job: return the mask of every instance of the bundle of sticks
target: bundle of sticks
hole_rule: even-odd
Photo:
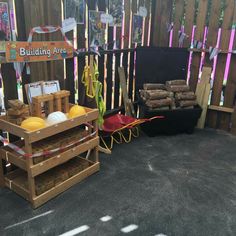
[[[185,80],[175,80],[171,81],[167,81],[166,83],[166,86],[167,90],[174,93],[175,100],[176,104],[176,107],[181,108],[189,109],[190,108],[194,108],[195,105],[197,105],[196,94],[195,96],[194,92],[190,91],[190,87],[187,85]]]
[[[163,84],[144,84],[143,86],[143,90],[140,90],[140,95],[146,106],[148,106],[150,110],[164,110],[175,109],[174,94],[173,92],[170,92],[166,90],[166,86]]]

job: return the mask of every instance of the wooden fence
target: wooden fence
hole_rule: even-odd
[[[234,71],[236,60],[236,55],[228,53],[229,49],[235,48],[236,40],[234,36],[235,29],[233,27],[236,22],[235,0],[124,0],[124,14],[122,27],[106,27],[107,43],[115,39],[120,40],[115,51],[112,44],[108,50],[103,52],[101,57],[97,58],[100,72],[99,80],[104,84],[104,94],[106,105],[108,110],[116,108],[122,105],[120,89],[117,69],[120,64],[124,66],[127,77],[128,89],[130,98],[134,96],[135,64],[135,51],[133,50],[137,45],[132,42],[132,19],[134,14],[136,14],[140,6],[145,6],[148,11],[148,15],[144,18],[143,29],[143,36],[142,45],[163,46],[179,47],[179,31],[181,30],[188,35],[181,46],[190,48],[193,39],[203,42],[207,49],[209,46],[216,47],[222,50],[215,60],[210,61],[208,52],[204,50],[194,50],[191,54],[190,60],[189,83],[192,89],[195,90],[199,79],[198,80],[203,65],[212,67],[212,93],[210,103],[217,106],[222,105],[233,109],[234,105],[236,86],[236,78]],[[55,79],[59,80],[62,87],[69,89],[72,93],[70,99],[73,103],[77,98],[75,95],[78,90],[78,100],[81,105],[85,102],[85,98],[84,89],[81,80],[83,69],[86,63],[87,55],[80,55],[77,60],[71,59],[66,60],[65,65],[65,74],[63,61],[31,63],[31,74],[27,76],[26,71],[23,72],[22,79],[23,84],[35,81]],[[61,25],[63,17],[63,1],[59,0],[15,0],[15,7],[18,36],[18,41],[26,40],[31,28],[40,25]],[[83,48],[88,47],[88,10],[94,10],[108,12],[108,0],[86,0],[86,19],[85,24],[77,25],[77,32],[67,34],[68,38],[72,40],[75,35],[77,48]],[[236,130],[236,115],[220,111],[208,110],[207,126],[228,130]],[[2,69],[5,91],[5,99],[17,98],[16,81],[16,77],[12,65],[4,65]],[[60,40],[61,36],[55,32],[55,34],[43,36],[39,35],[35,36],[34,40]],[[169,33],[167,30],[167,25],[173,23],[173,28]],[[221,91],[224,90],[223,97]],[[78,73],[75,77],[74,72]]]

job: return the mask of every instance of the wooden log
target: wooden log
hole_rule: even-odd
[[[186,85],[186,81],[184,80],[174,80],[170,81],[166,81],[166,85],[170,86],[173,85]]]
[[[175,94],[175,98],[178,100],[196,100],[196,94],[195,96],[194,92],[190,92],[192,91],[188,92],[178,93]]]
[[[148,100],[146,103],[147,106],[151,108],[158,108],[162,107],[171,106],[172,102],[172,99],[168,98],[164,99],[156,100]]]
[[[167,98],[169,94],[169,92],[161,90],[152,91],[152,90],[150,91],[146,91],[146,98],[150,100],[155,100]]]
[[[169,85],[171,86],[166,86],[168,91],[175,92],[186,92],[190,91],[190,87],[187,85]]]
[[[197,101],[195,100],[187,100],[185,101],[179,101],[178,103],[181,108],[186,107],[194,106],[197,105]]]
[[[157,90],[155,89],[162,90],[166,90],[166,86],[163,84],[148,83],[147,84],[143,84],[143,89],[146,90]]]
[[[202,42],[204,37],[205,23],[207,14],[208,6],[208,1],[204,0],[199,0],[199,3],[198,12],[196,24],[195,39],[200,41]],[[189,83],[190,86],[192,91],[195,91],[198,81],[199,75],[199,70],[201,58],[201,53],[194,53],[192,57],[191,71]]]

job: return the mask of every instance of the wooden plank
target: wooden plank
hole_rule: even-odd
[[[235,107],[234,112],[232,115],[232,120],[231,118],[232,123],[231,132],[232,134],[236,135],[236,109]]]
[[[184,40],[184,42],[183,46],[189,48],[191,44],[191,39],[194,22],[195,8],[195,0],[188,0],[187,2],[186,0],[185,17],[185,21],[184,30],[185,32],[189,37]]]
[[[128,89],[129,93],[129,97],[131,100],[132,102],[133,98],[133,94],[135,90],[135,53],[130,53],[129,64],[129,87]],[[133,30],[133,18],[134,14],[136,14],[138,10],[138,5],[137,0],[133,0],[132,3],[131,7],[132,13],[132,32]],[[131,37],[131,48],[135,48],[137,46],[136,43],[133,43],[133,32],[130,37]]]
[[[151,36],[151,46],[168,46],[169,44],[169,34],[167,31],[166,27],[166,23],[171,23],[172,7],[172,0],[164,0],[166,1],[160,0],[154,0],[152,1],[153,7],[152,5],[153,13],[152,11]]]
[[[81,82],[82,80],[83,73],[85,65],[85,56],[81,57],[78,57],[78,102],[80,105],[84,105],[85,103],[85,95],[86,97],[85,91],[85,87],[83,83]],[[85,30],[85,25],[87,24],[81,24],[77,25],[77,43],[79,50],[80,48],[84,48],[86,47]]]
[[[220,54],[217,59],[217,63],[215,77],[212,91],[212,95],[211,104],[216,106],[220,105],[221,96],[223,85],[224,76],[227,59],[227,54]],[[232,20],[233,18],[235,1],[233,0],[227,0],[226,3],[226,7],[224,11],[224,16],[222,26],[222,30],[221,35],[222,35],[220,43],[220,48],[223,50],[228,50],[230,41],[231,30],[230,29],[232,25]],[[221,114],[221,119],[219,123],[219,128],[226,130],[230,129],[229,128],[230,122],[230,116],[227,114]],[[216,127],[217,117],[217,113],[212,113],[212,117],[209,118],[209,120],[211,127]]]
[[[234,103],[235,96],[236,90],[236,79],[235,75],[236,61],[236,55],[232,54],[231,59],[229,74],[225,90],[224,102],[224,106],[231,107],[233,107]]]
[[[227,0],[226,3],[225,15],[223,20],[222,27],[221,47],[220,48],[227,50],[228,50],[231,34],[232,31],[230,30],[233,23],[235,23],[236,12],[235,11],[235,1],[233,0]],[[217,65],[216,70],[216,77],[215,82],[213,88],[213,93],[212,102],[214,102],[214,104],[220,103],[221,92],[222,92],[223,87],[223,83],[225,68],[227,60],[227,55],[221,55],[221,53],[218,57]],[[231,72],[230,70],[228,77],[226,87],[224,93],[224,106],[233,108],[234,97],[235,99],[236,88],[235,84],[232,84],[233,79],[234,81],[235,76],[231,77]],[[231,122],[231,116],[232,115],[223,113],[222,115],[221,113],[221,118],[219,126],[219,128],[225,130],[229,130],[229,129]],[[234,55],[231,55],[231,60],[230,64],[236,64]]]
[[[130,37],[131,39],[131,48],[135,48],[136,44],[137,43],[133,43],[133,18],[136,13],[137,15],[138,7],[137,0],[132,0],[131,8],[132,14],[132,20],[131,31],[132,29]]]
[[[195,34],[195,39],[200,41],[202,42],[203,41],[205,25],[205,22],[207,14],[208,1],[206,0],[200,0],[199,3],[197,19]],[[201,53],[193,53],[192,60],[191,68],[190,71],[191,71],[189,83],[190,86],[192,91],[195,91],[196,89],[197,84],[198,80],[200,63],[201,59]]]
[[[125,109],[126,115],[136,117],[136,116],[132,102],[129,98],[128,96],[126,80],[125,73],[125,71],[123,67],[119,67],[121,68],[118,68],[120,84],[121,86],[122,93],[125,106]]]
[[[19,137],[25,138],[27,136],[24,133],[23,129],[21,127],[14,124],[10,123],[6,121],[6,117],[5,116],[1,116],[0,119],[0,129],[8,132]]]
[[[145,0],[145,6],[147,10],[147,17],[145,17],[144,32],[144,46],[148,46],[149,44],[149,31],[150,19],[151,21],[150,17],[151,5],[151,1],[149,0]]]
[[[20,168],[24,170],[28,169],[26,167],[26,161],[18,154],[14,152],[10,149],[6,147],[0,149],[0,158],[11,163]]]
[[[50,158],[38,164],[34,165],[31,166],[30,170],[30,174],[34,177],[47,171],[55,167],[68,161],[74,157],[79,155],[85,152],[90,149],[92,149],[99,145],[99,137],[97,137],[87,141],[60,154]]]
[[[224,105],[229,107],[233,107],[234,99],[235,98],[236,84],[235,70],[236,62],[236,55],[234,54],[232,54],[231,57],[231,61],[230,65],[228,78],[225,90]],[[232,22],[235,23],[236,21],[236,4],[235,2],[234,9],[234,13]],[[233,48],[236,48],[236,36],[234,39]]]
[[[102,83],[103,87],[102,85],[102,93],[104,96],[104,82],[105,66],[105,56],[103,55],[100,56],[102,57],[98,57],[98,64],[99,76],[98,80]],[[98,0],[98,10],[101,11],[106,12],[106,2],[103,0]]]
[[[5,161],[4,164],[2,158],[0,158],[0,188],[3,188],[5,186],[4,175]]]
[[[133,87],[134,71],[134,52],[131,52],[130,55],[130,65],[129,63],[130,68],[128,69],[130,69],[129,74],[129,82],[128,91],[129,97],[132,101],[133,93]]]
[[[125,1],[124,2],[125,17],[124,20],[124,48],[129,48],[129,44],[130,32],[130,18],[131,4],[131,0],[127,0]]]
[[[5,64],[2,64],[1,67],[1,71],[3,83],[4,91],[3,89],[4,95],[4,100],[5,108],[7,109],[9,108],[8,101],[8,100],[17,99],[18,99],[17,82],[16,73],[14,68],[13,63],[9,63]]]
[[[221,7],[221,1],[219,0],[212,2],[213,3],[211,8],[210,15],[209,27],[207,41],[208,45],[215,47],[217,43],[217,39],[219,24],[220,13]],[[208,113],[208,119],[207,117],[208,122],[207,122],[209,127],[216,128],[217,128],[217,113],[214,111],[209,110]],[[206,54],[205,60],[205,64],[212,66],[213,63],[214,62],[209,60],[209,54]]]
[[[30,31],[33,27],[46,25],[45,19],[46,19],[45,3],[44,1],[32,0],[24,0],[24,12],[26,12],[29,14],[25,14],[25,22],[26,34],[28,38],[28,36]],[[46,81],[49,80],[47,62],[35,62],[30,64],[31,82],[41,81],[42,80]],[[33,39],[35,41],[41,41],[45,40],[45,35],[34,34]]]
[[[120,60],[121,54],[117,53],[119,54],[115,54],[115,82],[114,97],[114,108],[118,108],[119,107],[120,93],[120,83],[118,69],[120,66]]]
[[[204,105],[203,104],[203,100],[205,88],[206,84],[210,83],[211,71],[212,71],[211,67],[203,67],[203,69],[201,77],[200,83],[198,83],[196,91],[197,101],[200,106]]]
[[[23,184],[21,180],[20,185],[18,182],[12,181],[6,177],[5,178],[5,183],[6,187],[7,187],[15,192],[25,199],[29,201],[30,201],[29,195],[29,191],[26,188],[22,187]]]
[[[234,109],[232,108],[224,107],[220,106],[210,105],[208,109],[211,110],[223,112],[232,114],[234,111]]]
[[[92,149],[89,150],[91,151],[90,155],[89,155],[87,160],[89,160],[93,162],[94,163],[98,163],[99,161],[99,156],[98,158],[99,153],[97,152],[101,151],[108,154],[112,154],[111,153],[108,149],[108,151],[103,149],[101,146],[98,145]],[[92,132],[99,131],[98,130],[98,120],[93,120],[92,123],[93,127]],[[98,132],[96,134],[97,139],[98,137]]]
[[[58,2],[58,0],[49,0],[51,1],[46,1],[45,6],[45,12],[46,16],[45,24],[48,25],[53,25],[58,26],[56,25],[61,25],[62,19],[62,6],[61,2]],[[60,83],[61,90],[65,88],[64,71],[64,67],[63,60],[59,61],[51,61],[47,63],[49,74],[49,80],[58,80]],[[48,40],[53,41],[59,41],[64,40],[63,36],[62,36],[61,32],[56,32],[48,35]],[[70,97],[71,101],[71,103],[73,99],[71,99],[74,95],[74,87],[70,88],[71,93],[71,97]],[[67,80],[72,80],[73,83],[74,81],[74,75],[71,79],[71,77],[66,77]]]
[[[102,56],[98,58],[98,66],[99,76],[98,80],[102,83],[102,94],[104,94],[104,78],[105,66],[104,62],[105,64],[105,57],[104,55],[100,55]]]
[[[25,20],[24,2],[24,0],[17,0],[19,1],[15,1],[16,16],[17,30],[18,31],[17,38],[18,41],[26,41],[28,35],[26,35]]]
[[[25,19],[24,14],[25,16],[24,7],[24,0],[18,0],[20,1],[15,1],[16,16],[17,32],[18,30],[17,40],[20,41],[27,41],[28,34],[27,36],[26,34],[26,30]],[[25,84],[30,83],[31,83],[31,81],[30,74],[29,76],[26,72],[26,68],[25,66],[22,75],[22,88],[25,88]],[[21,89],[23,90],[23,97],[24,103],[28,103],[26,94],[25,89]]]
[[[50,190],[44,193],[39,196],[35,197],[33,203],[33,207],[36,208],[40,206],[49,200],[55,197],[59,194],[63,192],[71,187],[77,183],[81,182],[83,180],[89,176],[95,173],[100,170],[100,165],[98,161],[97,163],[96,163],[83,171],[82,171],[60,184],[56,186]]]
[[[198,103],[201,107],[202,109],[202,113],[197,125],[198,128],[203,129],[205,126],[206,117],[208,105],[209,98],[210,92],[210,85],[211,69],[212,71],[211,67],[204,67],[202,73],[200,83],[197,84],[196,94]]]
[[[65,86],[66,90],[68,90],[70,91],[69,102],[75,104],[75,87],[74,70],[74,58],[70,58],[72,59],[67,59],[66,62],[66,75]],[[64,66],[63,67],[64,69]]]
[[[221,11],[221,0],[213,0],[212,3],[210,11],[209,23],[207,39],[207,44],[210,46],[215,47],[217,43],[217,38],[219,26],[219,23]]]
[[[106,103],[106,108],[107,110],[111,110],[112,98],[112,91],[113,85],[112,81],[113,77],[112,69],[113,61],[113,54],[109,54],[107,57],[107,75],[106,82],[107,86]],[[108,42],[112,42],[113,40],[113,27],[109,27],[108,30]],[[113,49],[113,45],[111,44],[109,44],[108,49],[112,50]]]
[[[179,30],[181,30],[181,24],[184,12],[184,0],[176,0],[175,3],[175,13],[173,29],[173,37],[172,46],[174,47],[178,47],[179,45]]]
[[[203,97],[202,106],[202,113],[197,125],[198,128],[203,129],[205,126],[206,119],[207,113],[208,104],[210,92],[211,87],[209,82],[208,84],[205,85]]]

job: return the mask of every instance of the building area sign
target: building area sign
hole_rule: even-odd
[[[9,62],[33,62],[57,60],[60,60],[73,57],[73,51],[74,51],[73,47],[68,44],[67,42],[63,41],[47,41],[41,42],[43,41],[37,42],[22,42],[18,41],[20,42],[6,42],[6,61]]]

